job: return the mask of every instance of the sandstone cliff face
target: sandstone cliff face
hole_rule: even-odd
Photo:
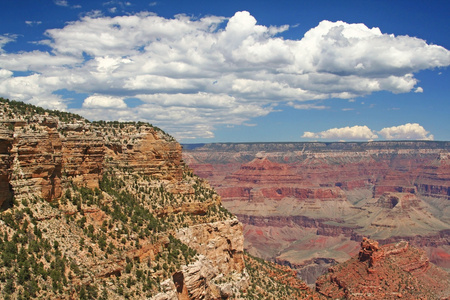
[[[11,131],[5,127],[0,127],[0,207],[6,202],[10,202],[13,196],[13,192],[12,187],[10,183],[11,177],[11,170],[12,158],[10,154],[9,154],[12,147],[12,139],[13,135]]]
[[[12,176],[10,183],[14,190],[15,197],[20,199],[23,195],[32,194],[50,201],[61,196],[62,147],[62,143],[56,128],[57,124],[55,120],[40,119],[31,120],[32,125],[24,124],[14,129],[14,138],[12,143],[12,147],[9,153],[14,161],[10,167]]]
[[[0,184],[5,187],[0,198],[0,206],[9,196],[8,192],[11,185],[16,198],[20,199],[21,195],[31,194],[50,201],[60,198],[63,181],[69,180],[78,185],[90,188],[96,188],[106,165],[105,160],[118,167],[127,168],[139,174],[149,175],[162,179],[176,182],[182,180],[181,155],[181,146],[175,141],[168,140],[151,127],[143,126],[139,132],[130,133],[124,133],[119,137],[113,138],[100,126],[92,125],[82,121],[72,124],[66,124],[51,116],[35,116],[34,118],[20,121],[7,119],[3,121],[4,127],[0,138],[2,161],[2,171]],[[125,139],[130,140],[123,145]]]
[[[62,167],[63,173],[77,184],[85,186],[89,188],[96,188],[101,177],[105,156],[105,147],[103,137],[95,131],[86,129],[65,127],[62,132],[65,136],[62,140]]]
[[[396,299],[400,298],[413,299],[436,299],[445,298],[450,295],[450,275],[432,265],[424,252],[411,246],[405,241],[381,246],[375,241],[364,238],[362,242],[359,254],[347,262],[331,268],[328,274],[319,278],[317,282],[317,292],[334,299],[338,298],[353,299]]]
[[[242,231],[242,224],[236,219],[197,225],[186,228],[182,228],[177,232],[176,237],[189,246],[213,262],[217,266],[220,273],[227,275],[232,272],[242,272],[244,269],[244,258],[243,260],[244,241]]]
[[[18,201],[23,197],[27,198],[30,194],[48,201],[52,201],[61,197],[63,181],[70,178],[74,183],[92,188],[98,187],[98,182],[102,172],[104,156],[104,143],[101,137],[90,131],[81,131],[75,126],[69,127],[59,122],[56,118],[48,116],[36,116],[26,121],[4,120],[4,124],[9,124],[9,128],[2,133],[6,137],[0,140],[3,158],[2,179],[3,191],[10,191]],[[0,198],[0,205],[9,197],[5,195]]]
[[[432,261],[446,268],[450,263],[450,242],[448,234],[450,227],[450,205],[448,201],[448,189],[450,185],[449,154],[450,142],[372,142],[367,143],[311,143],[209,144],[191,149],[188,144],[182,158],[199,174],[209,180],[222,197],[224,205],[244,223],[245,249],[257,256],[278,261],[294,267],[307,278],[307,270],[313,273],[326,268],[336,262],[343,262],[358,252],[358,244],[364,236],[370,236],[385,244],[407,239],[414,245],[425,248]],[[312,276],[308,283],[315,283]]]
[[[112,140],[107,142],[106,146],[107,150],[107,155],[113,159],[112,163],[120,167],[128,168],[133,172],[146,175],[150,175],[161,179],[177,181],[181,181],[182,177],[181,160],[181,145],[175,141],[169,141],[161,136],[157,131],[144,127],[133,133],[123,133],[118,137],[120,142]]]
[[[217,222],[201,224],[179,229],[176,236],[179,240],[197,251],[200,255],[198,260],[192,264],[183,267],[181,271],[173,274],[172,280],[168,280],[165,292],[157,295],[152,299],[226,299],[240,294],[240,291],[247,287],[248,275],[246,274],[244,261],[242,225],[235,219]]]
[[[165,291],[152,298],[156,300],[159,299],[226,299],[240,294],[240,291],[247,287],[248,278],[245,269],[243,249],[243,242],[242,225],[236,219],[217,222],[201,224],[179,229],[176,236],[179,240],[197,251],[200,256],[198,260],[192,264],[183,267],[182,270],[174,274],[172,278],[167,281]]]

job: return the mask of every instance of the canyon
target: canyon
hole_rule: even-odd
[[[347,143],[342,142],[330,143],[219,143],[215,144],[183,145],[183,160],[201,177],[207,179],[221,197],[223,205],[243,223],[245,242],[244,247],[250,254],[293,267],[308,284],[313,285],[316,279],[331,266],[345,261],[357,254],[363,237],[369,237],[383,244],[395,243],[404,240],[425,250],[431,262],[448,270],[450,266],[450,142],[416,141],[383,142]]]
[[[164,131],[147,123],[107,121],[91,122],[75,114],[48,110],[18,102],[0,98],[0,294],[3,299],[140,299],[166,300],[203,299],[321,299],[341,297],[354,300],[371,295],[393,297],[438,299],[450,296],[448,273],[431,262],[445,266],[448,261],[448,180],[448,144],[442,143],[419,145],[415,143],[395,146],[403,152],[395,155],[390,148],[367,153],[368,145],[332,144],[317,152],[322,145],[303,144],[301,152],[288,151],[278,144],[266,145],[264,151],[245,145],[220,145],[221,151],[210,151],[206,148],[186,149]],[[211,183],[195,174],[196,173],[211,179]],[[376,237],[380,244],[364,236]],[[413,173],[412,177],[402,176],[409,171]],[[316,288],[311,284],[319,276]],[[377,172],[367,166],[378,166]]]

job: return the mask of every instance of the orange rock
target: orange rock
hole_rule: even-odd
[[[429,263],[424,251],[412,247],[406,242],[402,242],[381,246],[375,241],[364,238],[361,244],[361,250],[358,256],[353,258],[346,262],[333,267],[330,273],[320,277],[316,284],[317,290],[326,297],[338,298],[345,294],[348,299],[390,299],[394,297],[412,299],[436,299],[450,294],[450,277],[448,273]],[[408,281],[414,288],[404,285]]]

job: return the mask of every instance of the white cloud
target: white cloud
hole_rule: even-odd
[[[2,69],[0,69],[0,78],[5,79],[11,77],[12,77],[13,74],[14,73],[8,70]]]
[[[307,104],[300,104],[292,102],[289,102],[288,105],[291,106],[296,109],[307,110],[313,109],[322,110],[329,109],[330,107],[322,105],[312,104],[311,103]]]
[[[50,77],[53,71],[63,72],[63,73],[67,70],[65,66],[74,65],[82,61],[77,58],[72,56],[58,55],[51,55],[50,53],[38,51],[33,51],[26,54],[27,55],[19,54],[11,54],[0,56],[0,65],[7,69],[17,71],[32,71],[45,73],[47,75],[44,77]],[[59,67],[63,67],[61,68],[57,69]]]
[[[366,126],[358,126],[328,129],[328,130],[316,133],[312,132],[304,132],[301,138],[310,139],[316,139],[339,140],[343,141],[348,140],[371,140],[379,138],[378,133],[382,138],[390,140],[394,139],[397,140],[433,140],[434,136],[427,131],[420,125],[417,123],[408,123],[403,125],[384,128],[377,132]]]
[[[42,24],[42,21],[25,21],[25,23],[29,26],[39,25]]]
[[[4,52],[3,47],[8,43],[15,41],[17,37],[17,35],[7,34],[3,35],[0,35],[0,54]]]
[[[413,91],[416,93],[423,93],[423,88],[422,87],[418,87]]]
[[[384,128],[378,132],[383,138],[388,139],[407,140],[405,139],[412,140],[433,140],[434,136],[427,131],[420,125],[417,123],[408,123],[403,125]]]
[[[384,34],[377,28],[369,28],[363,24],[324,21],[310,30],[300,39],[283,39],[277,35],[289,29],[288,25],[277,27],[260,25],[249,12],[238,12],[230,18],[211,16],[198,19],[181,14],[169,19],[146,12],[123,16],[104,17],[97,10],[77,21],[68,23],[65,27],[46,30],[47,40],[40,42],[51,48],[50,53],[39,51],[10,53],[0,50],[0,64],[4,70],[0,79],[0,92],[7,97],[53,108],[66,107],[66,101],[52,92],[62,89],[90,95],[77,113],[95,119],[137,119],[154,123],[178,138],[212,136],[216,125],[237,125],[274,111],[277,105],[286,104],[298,109],[327,109],[318,101],[331,98],[352,99],[379,91],[398,93],[421,91],[413,74],[421,70],[450,65],[450,52],[442,47],[428,44],[419,38]],[[143,103],[137,108],[128,108],[121,98],[139,98]],[[15,39],[15,36],[0,36],[0,48]],[[29,71],[32,75],[12,78],[11,71]],[[113,1],[107,5],[129,5],[128,2]],[[67,1],[55,1],[59,5],[68,5]]]
[[[66,0],[55,0],[54,3],[59,6],[62,6],[67,7],[68,5],[68,1]]]
[[[302,138],[315,139],[342,140],[371,140],[379,137],[370,129],[366,126],[359,126],[347,127],[349,126],[341,128],[334,128],[324,131],[316,133],[310,132],[304,132]]]
[[[97,108],[104,109],[102,108],[122,109],[127,107],[123,99],[117,97],[107,96],[98,95],[94,95],[85,99],[82,106],[89,109],[92,108]]]
[[[302,138],[314,139],[317,138],[318,135],[316,133],[312,132],[304,132],[304,135],[303,133]]]

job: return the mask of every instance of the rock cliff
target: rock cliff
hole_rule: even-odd
[[[317,282],[317,291],[330,298],[359,299],[447,299],[450,295],[450,275],[431,264],[424,252],[411,246],[405,241],[381,246],[375,241],[364,238],[358,255],[343,264],[330,268],[329,273],[319,278]]]

